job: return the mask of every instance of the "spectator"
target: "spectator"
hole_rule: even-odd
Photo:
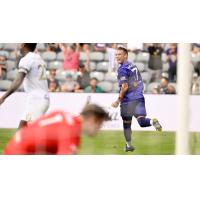
[[[148,47],[148,51],[150,55],[149,62],[148,64],[150,69],[153,70],[157,70],[153,72],[152,73],[151,81],[158,81],[156,80],[160,79],[162,67],[162,61],[161,56],[163,52],[163,48],[162,48],[161,44],[157,43],[154,43],[149,46]]]
[[[84,89],[88,86],[89,86],[90,80],[90,75],[88,67],[82,63],[80,63],[79,68],[79,74],[77,78],[77,83],[78,83],[75,89],[75,92],[83,92]]]
[[[5,56],[0,55],[0,80],[2,80],[6,78],[6,71],[7,73],[6,64],[6,60],[7,60]]]
[[[90,53],[91,49],[90,44],[88,43],[81,43],[79,44],[80,48],[80,51],[84,52],[88,52],[89,51]]]
[[[67,74],[65,82],[61,85],[61,91],[64,92],[74,92],[77,85],[77,82],[73,80],[73,78],[72,74]]]
[[[161,56],[163,52],[163,49],[159,43],[155,43],[153,44],[148,47],[148,51],[150,55],[149,64],[149,68],[155,70],[163,69],[162,68],[162,61]]]
[[[87,66],[89,72],[90,70],[90,51],[91,53],[90,44],[88,43],[81,43],[79,44],[80,48],[80,51],[85,53],[86,55],[86,61],[85,65]]]
[[[175,90],[174,86],[169,84],[168,87],[168,93],[165,94],[176,94],[176,90]]]
[[[200,56],[200,43],[196,43],[194,44],[193,45],[193,52],[192,50],[193,54],[195,54],[196,56]],[[199,62],[195,62],[194,64],[194,68],[195,72],[199,75],[197,76],[200,76],[200,62],[198,61]]]
[[[192,87],[192,94],[196,95],[199,94],[200,94],[200,76],[199,78],[197,73],[196,72],[193,76]]]
[[[106,43],[96,43],[94,46],[94,50],[96,51],[105,53],[106,51],[106,47],[107,47]]]
[[[79,64],[79,55],[80,57],[79,50],[79,46],[80,48],[79,44],[75,45],[73,44],[65,45],[67,44],[61,44],[59,45],[64,54],[64,62],[63,64],[64,70],[70,70],[77,71]]]
[[[176,93],[175,88],[171,85],[169,85],[169,79],[166,77],[162,77],[162,78],[159,85],[153,89],[153,93],[156,94],[174,94]]]
[[[60,47],[58,43],[48,43],[47,50],[48,51],[52,51],[56,53],[62,52],[61,51]]]
[[[109,47],[108,46],[106,50],[108,55],[108,59],[109,67],[108,72],[114,71],[117,70],[117,63],[115,57],[116,50],[118,45],[117,43],[115,43],[111,44]]]
[[[195,43],[193,44],[193,48],[192,52],[197,55],[199,56],[200,54],[200,43]]]
[[[56,69],[50,69],[49,72],[48,83],[48,87],[50,92],[59,92],[60,90],[60,86],[59,82],[56,78]]]
[[[90,85],[84,89],[84,92],[89,93],[102,93],[103,92],[101,88],[97,85],[98,81],[96,78],[91,78],[90,81]]]
[[[175,43],[171,43],[173,44],[170,44],[169,50],[168,48],[166,52],[167,56],[167,59],[169,63],[169,68],[168,72],[169,76],[169,81],[174,82],[176,81],[177,67],[177,44]]]

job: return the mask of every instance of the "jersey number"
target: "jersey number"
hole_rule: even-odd
[[[45,65],[39,65],[38,68],[41,72],[39,78],[39,80],[46,80],[47,79],[46,74],[46,70]]]
[[[136,68],[131,69],[132,72],[135,72],[136,76],[136,80],[138,80],[138,69]]]

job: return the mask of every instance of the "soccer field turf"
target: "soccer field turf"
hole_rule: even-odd
[[[93,138],[87,136],[83,136],[80,149],[79,154],[88,155],[105,155],[103,154],[112,155],[169,155],[174,154],[175,150],[175,134],[172,132],[164,132],[160,133],[147,131],[138,132],[134,131],[133,134],[133,142],[136,149],[134,152],[125,153],[123,150],[124,148],[124,139],[122,131],[101,131],[97,137]],[[14,129],[0,129],[0,154],[3,150],[15,131]],[[191,142],[192,146],[192,154],[198,154],[198,148],[200,141],[200,133],[193,133]]]

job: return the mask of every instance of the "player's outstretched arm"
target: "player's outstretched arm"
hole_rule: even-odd
[[[126,82],[122,84],[118,99],[114,102],[112,103],[112,107],[116,108],[117,106],[118,108],[119,104],[124,97],[124,96],[128,90],[128,82],[127,84]]]
[[[16,77],[14,81],[12,82],[11,86],[8,90],[0,99],[0,105],[4,102],[6,98],[16,91],[22,83],[26,75],[26,74],[22,72],[18,72]]]

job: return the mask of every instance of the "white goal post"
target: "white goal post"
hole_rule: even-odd
[[[190,119],[189,114],[189,98],[190,94],[191,82],[192,72],[193,70],[191,66],[191,44],[187,43],[179,43],[178,46],[178,63],[177,70],[178,96],[178,100],[177,104],[178,108],[177,118],[177,122],[176,145],[176,154],[179,155],[185,155],[190,154],[190,146],[189,127],[189,123]]]

